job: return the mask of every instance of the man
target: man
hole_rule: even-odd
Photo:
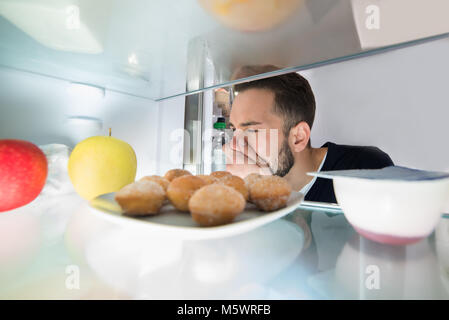
[[[308,176],[306,172],[352,169],[375,169],[393,165],[391,158],[385,153],[376,147],[340,145],[330,142],[325,143],[319,148],[311,147],[310,136],[315,114],[315,98],[308,81],[297,73],[291,73],[278,76],[235,85],[236,96],[233,103],[230,118],[230,126],[234,133],[232,142],[224,146],[227,157],[227,170],[235,174],[243,177],[252,172],[257,172],[263,174],[273,174],[284,177],[291,185],[294,191],[302,191],[305,195],[305,200],[336,203],[333,187],[332,180]]]

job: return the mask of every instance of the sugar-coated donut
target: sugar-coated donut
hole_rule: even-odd
[[[232,188],[221,184],[213,184],[202,187],[194,193],[189,202],[189,208],[193,220],[202,226],[213,226],[220,225],[232,222],[245,208],[245,199],[239,192]]]
[[[219,180],[218,178],[210,175],[206,175],[200,174],[202,175],[197,175],[197,177],[201,178],[207,185],[210,184],[218,182]]]
[[[196,176],[190,175],[184,175],[174,179],[168,187],[167,192],[167,196],[170,201],[174,207],[181,211],[188,211],[188,203],[190,198],[196,190],[206,185],[206,183],[200,178]]]
[[[249,192],[244,180],[240,177],[231,175],[232,176],[226,176],[220,179],[218,182],[219,183],[233,188],[240,193],[241,193],[245,200],[248,201],[249,197]]]
[[[244,178],[245,184],[248,190],[249,191],[252,184],[257,180],[263,177],[263,176],[257,173],[251,173]],[[249,197],[248,202],[252,202],[250,195]],[[250,194],[250,192],[248,193]]]
[[[164,178],[168,180],[170,182],[174,179],[181,176],[186,175],[192,175],[189,171],[181,169],[171,169],[165,173]]]
[[[264,177],[263,176],[257,173],[252,173],[248,175],[244,178],[244,179],[246,186],[249,188],[251,184],[262,177]]]
[[[210,175],[219,179],[223,178],[224,177],[231,176],[233,175],[229,172],[225,171],[215,171],[214,173],[213,171]]]
[[[162,206],[166,198],[166,194],[162,186],[153,181],[147,181],[138,181],[127,185],[117,192],[115,194],[115,199],[125,213],[125,214],[135,216],[141,216],[157,214]]]
[[[288,182],[284,179],[280,177],[276,176],[262,176],[261,178],[257,179],[251,184],[249,188],[250,196],[251,201],[260,209],[264,211],[273,211],[281,208],[286,206],[288,200],[291,193],[291,187]]]
[[[167,179],[157,175],[153,175],[149,176],[146,176],[140,179],[139,181],[152,181],[157,183],[163,187],[164,191],[166,191],[170,183]]]

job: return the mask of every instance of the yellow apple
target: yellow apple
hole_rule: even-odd
[[[134,182],[137,168],[137,162],[135,153],[133,149],[128,143],[110,136],[95,136],[86,139],[77,144],[71,154],[68,163],[68,174],[75,189],[81,197],[90,200],[102,194],[117,191],[126,185]]]

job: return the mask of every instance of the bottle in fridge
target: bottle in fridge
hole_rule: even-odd
[[[226,126],[226,122],[224,117],[219,117],[214,124],[213,136],[212,141],[212,172],[217,171],[226,171],[226,157],[222,146],[226,143],[226,137],[225,132]]]

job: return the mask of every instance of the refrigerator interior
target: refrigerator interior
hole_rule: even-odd
[[[445,78],[449,71],[449,64],[446,57],[449,53],[449,41],[447,38],[374,56],[357,59],[299,72],[310,81],[317,100],[317,114],[311,137],[313,147],[320,146],[327,141],[344,144],[367,145],[377,146],[389,154],[396,164],[430,170],[448,170],[449,153],[445,146],[447,138],[447,120],[449,116]],[[24,139],[40,145],[55,143],[65,144],[71,148],[85,137],[96,135],[106,135],[110,127],[112,135],[131,144],[136,151],[138,159],[138,177],[149,174],[162,174],[169,169],[183,166],[183,158],[186,98],[182,96],[158,101],[105,90],[103,95],[84,86],[52,78],[5,68],[0,68],[0,102],[1,106],[0,137]],[[204,105],[203,129],[210,128],[215,118],[212,91],[196,94],[202,96]],[[202,144],[194,139],[206,140],[211,137],[191,137],[192,148],[201,149]]]
[[[190,0],[186,1],[108,0],[0,0],[0,65],[44,75],[66,81],[86,83],[102,87],[112,91],[158,100],[233,83],[233,74],[239,67],[250,64],[275,64],[282,68],[281,72],[310,68],[359,56],[364,56],[440,36],[449,32],[449,24],[444,14],[449,8],[446,0],[403,0],[376,2],[375,11],[367,0],[289,0],[288,14],[279,12],[275,1],[250,1],[239,11],[239,2],[230,1],[228,7],[219,5],[224,1],[210,1]],[[212,80],[204,82],[203,64],[211,61],[214,68]],[[244,21],[253,21],[253,28],[244,25]],[[266,73],[254,77],[266,77],[276,73]]]
[[[301,73],[309,80],[314,91],[317,102],[317,111],[311,136],[312,146],[318,147],[327,141],[345,144],[377,146],[389,154],[396,165],[407,166],[426,170],[449,171],[449,151],[447,147],[449,135],[448,130],[449,108],[447,75],[449,71],[449,63],[447,59],[449,52],[449,38],[382,54],[305,71]]]
[[[80,141],[90,136],[101,135],[107,135],[110,127],[113,136],[128,142],[136,152],[138,166],[137,177],[150,173],[162,173],[171,168],[182,166],[182,153],[177,159],[176,154],[170,158],[170,144],[165,142],[172,140],[175,147],[178,143],[182,148],[182,136],[171,136],[174,129],[183,128],[184,118],[184,99],[180,98],[159,102],[111,91],[107,91],[102,95],[95,91],[90,92],[91,87],[81,86],[52,78],[9,69],[0,68],[0,102],[1,106],[0,127],[0,137],[28,140],[38,145],[55,144],[65,144],[71,149]]]
[[[444,14],[448,1],[432,0],[432,5],[422,6],[422,1],[403,0],[386,2],[397,6],[384,21],[388,27],[379,32],[363,30],[366,0],[304,0],[291,19],[271,30],[258,33],[243,32],[226,26],[212,16],[196,1],[132,1],[50,0],[0,0],[0,139],[11,138],[28,140],[38,145],[61,144],[71,149],[85,137],[110,134],[132,145],[137,155],[137,179],[145,175],[164,174],[168,169],[185,167],[197,173],[211,171],[203,159],[210,150],[206,143],[212,138],[206,134],[218,115],[213,89],[289,71],[298,72],[309,80],[317,100],[317,113],[311,136],[312,146],[317,148],[327,141],[343,144],[374,145],[388,153],[396,164],[423,169],[449,171],[447,75],[449,71],[449,28]],[[227,298],[284,298],[449,297],[448,220],[443,219],[436,231],[434,244],[427,240],[405,248],[386,248],[358,237],[342,215],[315,212],[309,231],[301,214],[293,214],[272,224],[232,238],[209,241],[181,241],[169,238],[160,239],[142,229],[123,227],[91,215],[88,204],[73,191],[44,189],[44,193],[28,205],[17,209],[10,215],[0,214],[0,298],[78,299],[105,298],[159,299],[168,298],[218,299]],[[355,261],[384,266],[390,286],[379,293],[361,289],[359,275],[365,271]],[[241,65],[267,63],[280,65],[281,71],[233,80],[233,72]],[[50,29],[65,25],[64,14],[70,15],[69,29],[81,22],[79,33],[74,39]],[[68,290],[67,278],[78,267],[83,280],[80,290]],[[314,233],[316,248],[303,254],[307,245],[307,232]],[[401,27],[396,23],[406,2],[410,13]],[[76,9],[96,15],[76,20]],[[309,277],[310,263],[317,263],[314,277]],[[40,19],[27,20],[34,12],[41,12]],[[431,24],[427,18],[434,14],[436,18]]]

